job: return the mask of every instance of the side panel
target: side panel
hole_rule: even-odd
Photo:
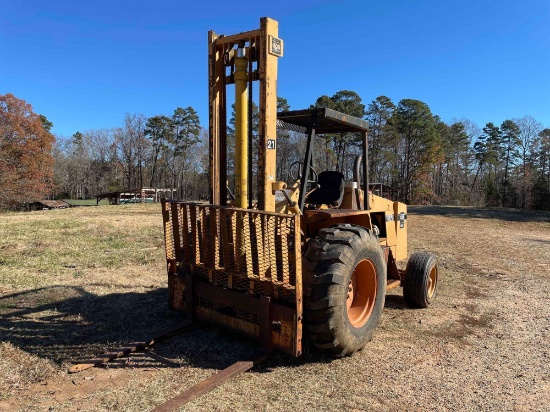
[[[395,260],[402,260],[407,258],[407,207],[405,203],[396,202],[371,194],[370,199],[371,208],[369,211],[336,209],[330,209],[308,210],[304,211],[304,217],[302,220],[302,229],[307,237],[315,237],[320,229],[326,227],[341,223],[348,223],[357,224],[369,228],[375,224],[380,230],[380,236],[381,246],[387,246],[391,249],[392,255]]]
[[[389,246],[392,252],[393,256],[396,256],[398,241],[396,232],[394,202],[376,195],[369,194],[371,209],[370,211],[373,216],[373,221],[381,229],[381,246]],[[382,225],[384,225],[384,229],[382,229]]]
[[[407,258],[408,251],[407,238],[407,205],[403,203],[399,202],[394,202],[395,229],[396,235],[396,248],[395,259],[399,261]]]

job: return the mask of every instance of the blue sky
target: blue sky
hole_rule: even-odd
[[[499,124],[506,119],[530,115],[550,128],[550,2],[541,0],[511,1],[411,1],[348,1],[282,0],[274,2],[206,1],[132,1],[0,0],[0,94],[11,93],[31,104],[36,112],[46,115],[54,124],[53,133],[67,137],[78,131],[120,126],[125,113],[142,113],[147,116],[162,114],[171,115],[177,106],[196,108],[204,127],[208,122],[207,61],[207,32],[212,29],[218,33],[229,34],[259,28],[259,17],[268,16],[279,21],[279,34],[285,43],[285,55],[279,62],[278,96],[287,97],[292,109],[306,108],[320,96],[346,89],[356,91],[366,104],[380,95],[386,95],[396,103],[405,97],[422,100],[445,121],[466,117],[482,127],[488,122]]]

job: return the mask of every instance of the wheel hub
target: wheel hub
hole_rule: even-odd
[[[430,300],[433,296],[435,292],[437,286],[438,276],[437,267],[433,266],[430,271],[430,273],[428,279],[428,284],[427,291],[428,297]]]
[[[376,270],[373,264],[370,260],[364,259],[358,263],[352,275],[348,285],[347,298],[346,302],[348,319],[352,326],[358,328],[366,324],[372,312],[376,298],[377,292],[377,281]]]

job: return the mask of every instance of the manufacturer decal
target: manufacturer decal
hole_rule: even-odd
[[[402,212],[399,214],[400,228],[404,228],[406,217],[407,219],[407,215],[403,212]]]
[[[282,39],[271,36],[270,35],[269,49],[269,53],[270,53],[278,57],[282,57],[283,55],[283,43]]]

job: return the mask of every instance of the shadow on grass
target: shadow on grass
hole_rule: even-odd
[[[95,357],[115,348],[136,341],[144,341],[152,338],[160,331],[178,324],[182,319],[182,314],[167,308],[167,292],[166,288],[154,289],[144,293],[129,292],[95,295],[80,287],[52,286],[33,290],[11,294],[0,297],[0,340],[11,344],[35,356],[47,359],[58,364]],[[188,366],[209,369],[222,369],[250,354],[259,345],[235,334],[211,325],[196,324],[184,332],[154,345],[146,351],[134,353],[106,364],[107,368],[175,368]],[[270,358],[254,370],[267,372],[276,367],[293,367],[312,362],[329,363],[335,359],[310,351],[305,347],[306,354],[298,359],[275,350]],[[406,307],[401,296],[387,296],[386,308],[402,309]]]
[[[53,286],[43,288],[0,296],[0,340],[11,344],[33,355],[48,359],[55,363],[60,363],[96,356],[107,350],[128,342],[143,340],[153,337],[155,332],[176,323],[180,315],[167,309],[167,289],[155,289],[145,293],[115,293],[97,296],[79,287]]]
[[[166,288],[154,289],[144,293],[129,292],[95,295],[80,287],[52,286],[43,288],[0,296],[0,341],[9,342],[14,346],[32,355],[49,360],[60,365],[67,362],[92,358],[134,341],[145,341],[151,339],[161,331],[179,324],[183,318],[182,314],[168,308],[168,294]],[[189,366],[207,369],[222,369],[250,354],[258,345],[232,333],[205,324],[196,324],[184,332],[154,345],[146,351],[134,353],[106,364],[107,368],[175,368]],[[292,357],[276,353],[275,358],[286,363],[294,363]]]
[[[546,211],[521,210],[517,209],[499,208],[484,208],[464,207],[442,206],[408,206],[408,210],[409,214],[446,216],[451,217],[466,218],[495,219],[514,222],[550,222],[550,212]]]
[[[95,295],[80,287],[52,286],[44,288],[0,296],[0,341],[9,342],[18,348],[35,356],[49,360],[60,365],[66,362],[89,359],[131,342],[150,340],[161,331],[179,324],[183,318],[182,314],[168,308],[167,288],[156,289],[143,293],[130,292]],[[223,369],[237,361],[245,358],[258,348],[258,344],[221,329],[203,324],[194,324],[192,328],[154,345],[148,349],[112,361],[103,366],[109,368],[176,368],[189,366],[207,369]],[[275,362],[299,365],[299,361],[280,353],[274,353]]]

